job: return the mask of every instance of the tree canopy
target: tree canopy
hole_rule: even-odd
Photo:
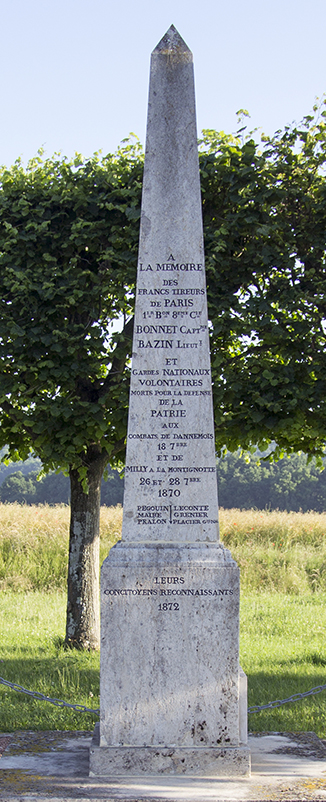
[[[1,290],[0,365],[1,446],[7,444],[10,458],[25,458],[31,449],[40,457],[45,469],[78,467],[81,476],[86,476],[87,448],[95,443],[111,460],[124,443],[128,398],[128,375],[124,372],[126,352],[130,353],[130,332],[126,324],[121,335],[112,335],[109,324],[123,314],[125,323],[131,316],[137,254],[139,207],[141,189],[142,159],[137,148],[131,146],[114,157],[99,159],[96,155],[85,163],[78,157],[72,162],[59,158],[43,161],[41,155],[24,169],[18,161],[10,170],[2,169],[0,189],[0,279]]]
[[[288,127],[257,145],[252,137],[241,142],[209,132],[203,138],[208,154],[200,157],[202,178],[209,314],[213,324],[212,341],[212,359],[217,443],[221,447],[225,442],[232,451],[239,445],[249,447],[256,442],[261,446],[274,438],[279,446],[275,454],[302,450],[309,454],[322,454],[325,446],[326,425],[325,282],[326,189],[325,176],[326,148],[325,105],[325,101],[299,125]]]
[[[32,452],[40,458],[46,471],[61,468],[70,473],[71,513],[67,638],[79,645],[97,645],[99,639],[89,634],[99,628],[96,608],[97,571],[87,573],[86,566],[98,562],[100,483],[105,466],[124,459],[143,162],[143,155],[138,143],[129,140],[115,155],[69,160],[58,156],[43,160],[41,152],[25,169],[19,161],[0,172],[0,447],[7,445],[10,459],[24,459]],[[243,127],[235,136],[208,130],[204,132],[199,155],[201,178],[211,344],[214,407],[217,450],[264,448],[273,440],[277,443],[274,456],[299,451],[322,458],[326,441],[325,264],[326,204],[326,112],[325,101],[300,123],[259,141]],[[112,334],[112,322],[120,320],[120,331]]]
[[[47,468],[77,466],[82,472],[88,443],[98,443],[112,462],[118,453],[122,456],[127,417],[130,339],[136,270],[143,156],[139,145],[128,142],[116,155],[70,161],[57,157],[43,161],[40,154],[25,170],[19,162],[0,173],[0,237],[1,291],[0,360],[1,445],[9,444],[10,456],[26,457],[31,446]],[[274,438],[282,450],[322,454],[326,430],[325,285],[326,182],[324,173],[326,154],[325,104],[321,105],[298,126],[290,126],[257,144],[244,129],[234,136],[205,130],[200,147],[200,161],[212,358],[217,447],[262,446]],[[120,335],[110,333],[110,323],[123,314],[125,325]]]
[[[251,456],[249,461],[239,454],[232,454],[228,452],[224,457],[218,460],[217,471],[220,506],[225,508],[256,509],[280,510],[309,512],[310,511],[324,512],[326,508],[326,478],[325,471],[317,468],[314,459],[307,461],[306,455],[295,453],[276,462],[271,462],[258,459],[258,454]]]
[[[62,473],[50,472],[39,477],[39,471],[33,470],[26,471],[25,463],[18,463],[20,470],[11,471],[2,481],[0,476],[0,502],[5,503],[16,502],[26,504],[45,504],[49,505],[64,504],[69,504],[70,498],[70,486],[69,479]],[[123,494],[124,482],[119,472],[108,468],[106,480],[102,479],[101,486],[101,505],[114,506],[123,502]]]
[[[106,465],[123,455],[126,434],[129,376],[127,366],[131,350],[132,308],[136,271],[142,168],[142,157],[136,145],[130,145],[116,155],[101,159],[96,155],[86,162],[77,156],[72,162],[58,157],[43,161],[41,154],[24,169],[20,162],[0,173],[0,285],[1,289],[0,354],[0,446],[7,445],[9,459],[24,459],[31,451],[42,460],[45,471],[61,468],[70,475],[71,500],[66,641],[79,647],[99,648],[99,518],[101,479]],[[122,333],[112,334],[111,323],[122,317]]]

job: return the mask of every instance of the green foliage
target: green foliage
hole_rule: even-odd
[[[108,469],[107,474],[107,478],[102,479],[101,488],[101,504],[110,507],[114,506],[118,504],[122,504],[123,500],[124,481],[120,474],[116,471]]]
[[[20,162],[0,173],[0,400],[1,412],[0,447],[8,443],[11,459],[26,458],[31,450],[42,459],[45,470],[77,468],[85,482],[93,448],[112,464],[123,456],[126,431],[131,337],[137,255],[143,157],[139,146],[129,142],[117,154],[70,162],[57,156],[43,162],[41,154],[24,170]],[[277,444],[275,457],[298,450],[322,458],[326,431],[325,274],[326,183],[325,174],[326,146],[325,101],[298,126],[287,127],[259,145],[243,127],[236,136],[206,130],[200,148],[200,161],[211,343],[217,449],[252,448],[257,443],[262,450],[273,438]],[[110,323],[123,315],[122,333],[112,335]]]
[[[322,512],[326,510],[326,472],[317,466],[314,459],[308,461],[305,454],[293,454],[274,463],[259,458],[259,452],[249,460],[239,453],[234,454],[228,453],[218,461],[217,469],[219,497],[220,505],[224,508],[233,508],[236,501],[238,507],[245,510],[256,508],[261,510],[312,511]],[[25,462],[13,463],[0,465],[0,499],[3,503],[48,504],[69,503],[70,493],[69,479],[61,473],[50,472],[38,479],[42,466],[39,460],[31,458]],[[123,479],[117,471],[107,468],[107,475],[101,484],[101,505],[112,506],[123,502]],[[38,470],[33,470],[36,463]]]
[[[217,444],[221,449],[225,443],[232,452],[239,445],[250,448],[255,441],[262,447],[274,437],[279,447],[276,454],[300,450],[321,455],[325,444],[326,364],[324,322],[326,317],[325,296],[325,256],[326,194],[325,171],[326,151],[325,100],[321,107],[305,118],[300,126],[287,127],[270,138],[265,137],[262,148],[249,136],[242,139],[206,131],[202,142],[201,165],[209,314],[213,327],[211,342]]]
[[[42,464],[39,458],[31,456],[25,461],[14,462],[2,461],[6,459],[7,449],[3,447],[0,451],[0,486],[4,481],[4,480],[12,474],[17,472],[19,469],[23,475],[28,474],[36,470],[39,472],[42,468]]]
[[[17,471],[5,479],[1,487],[0,493],[1,501],[7,502],[32,503],[36,501],[37,489],[36,480],[37,474],[36,472],[32,472],[24,476],[21,471]]]
[[[254,457],[248,462],[239,453],[235,454],[227,453],[223,458],[219,459],[217,467],[219,500],[222,507],[231,508],[236,503],[237,507],[248,510],[252,508],[274,510],[301,511],[306,512],[310,510],[321,512],[326,511],[326,471],[316,466],[315,460],[308,461],[305,454],[293,454],[276,462],[258,460]]]
[[[70,487],[69,478],[60,473],[50,472],[38,479],[39,471],[31,471],[24,474],[20,470],[9,473],[0,486],[0,501],[4,503],[45,504],[68,504],[70,499]],[[117,471],[108,469],[106,480],[102,479],[101,488],[101,504],[108,506],[113,506],[123,501],[123,480]],[[24,462],[18,464],[24,466]]]
[[[85,162],[77,158],[72,162],[58,158],[42,161],[41,154],[24,169],[18,161],[10,170],[2,169],[0,196],[0,285],[1,293],[0,352],[0,403],[2,408],[0,446],[8,445],[9,456],[13,459],[28,457],[31,448],[42,460],[45,470],[79,468],[81,475],[87,460],[87,448],[93,444],[111,460],[124,446],[128,398],[128,371],[126,367],[130,349],[130,327],[126,322],[131,315],[138,241],[138,225],[142,170],[142,158],[137,147],[129,145],[115,156],[108,156],[100,160],[97,155]],[[110,323],[123,315],[126,323],[121,334],[111,334]]]

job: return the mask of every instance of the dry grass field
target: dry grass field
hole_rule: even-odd
[[[242,589],[253,591],[276,591],[298,594],[326,591],[326,513],[293,513],[250,510],[220,509],[221,539],[229,549],[241,568]],[[0,589],[25,590],[64,589],[66,581],[69,525],[69,507],[64,505],[48,506],[24,506],[17,504],[0,504]],[[122,507],[101,507],[101,561],[105,558],[110,548],[120,538],[122,519]]]

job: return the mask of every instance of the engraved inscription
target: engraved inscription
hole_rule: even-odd
[[[166,258],[141,259],[139,264],[132,361],[124,507],[128,506],[128,537],[142,537],[140,530],[146,525],[150,539],[184,539],[187,526],[195,533],[189,539],[216,541],[218,524],[211,379],[204,267],[202,259]]]
[[[185,582],[184,577],[155,577],[153,581],[158,587],[108,588],[104,590],[104,595],[111,597],[134,597],[138,598],[164,596],[184,597],[213,599],[231,597],[233,594],[233,589],[229,588],[204,588],[182,587]]]

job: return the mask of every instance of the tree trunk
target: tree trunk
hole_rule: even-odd
[[[100,492],[102,475],[107,460],[98,449],[88,449],[87,459],[88,465],[88,495],[84,491],[77,470],[70,469],[71,497],[70,538],[69,547],[68,584],[68,592],[66,630],[66,643],[72,646],[87,649],[99,649],[100,642],[99,619],[99,530],[100,508]]]

